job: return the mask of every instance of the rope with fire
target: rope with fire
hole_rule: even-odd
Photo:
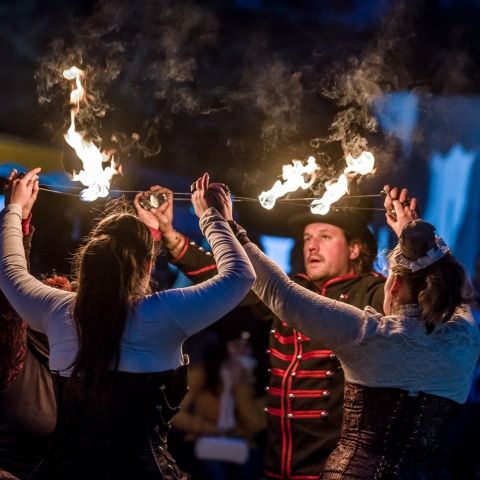
[[[75,190],[79,191],[84,189],[84,187],[68,186],[68,187],[52,184],[40,184],[39,189],[46,192],[70,196],[78,198],[78,193],[72,193],[71,190]],[[277,200],[276,203],[284,205],[294,206],[303,208],[309,205],[305,202],[310,202],[317,199],[317,197],[302,197],[298,198],[282,198]],[[332,209],[337,210],[353,210],[376,211],[386,212],[385,208],[349,206],[338,206],[332,205]],[[376,198],[384,198],[387,193],[382,190],[376,194],[354,195],[346,195],[343,199]],[[175,202],[189,202],[191,194],[190,192],[172,192]],[[243,202],[258,203],[258,198],[232,195],[232,201],[235,203]],[[111,189],[110,192],[116,195],[129,194],[135,194],[143,192],[142,190]],[[7,180],[5,177],[0,177],[0,182],[5,184]]]

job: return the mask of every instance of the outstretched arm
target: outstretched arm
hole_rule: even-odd
[[[240,303],[252,286],[255,276],[253,269],[244,250],[231,231],[227,222],[213,206],[215,202],[209,199],[207,175],[197,181],[197,191],[193,194],[192,199],[196,214],[200,217],[200,226],[212,248],[213,253],[217,262],[218,274],[212,278],[195,286],[161,292],[151,297],[146,303],[152,302],[157,305],[152,305],[147,309],[163,322],[165,313],[174,321],[181,331],[181,336],[185,338],[199,331],[208,326],[225,315]],[[230,201],[225,197],[222,201]]]
[[[291,326],[301,331],[312,338],[318,339],[325,345],[333,349],[339,349],[361,340],[366,324],[364,311],[344,303],[327,298],[302,287],[294,282],[253,243],[246,243],[244,247],[256,273],[257,278],[252,289],[274,314]]]
[[[12,187],[11,203],[4,209],[1,222],[0,261],[0,287],[16,312],[33,327],[46,333],[48,314],[57,303],[71,300],[73,294],[61,291],[45,285],[36,279],[28,272],[23,243],[22,222],[24,208],[29,202],[34,203],[38,190],[38,174],[41,169],[34,169],[26,174],[23,178],[14,180]]]

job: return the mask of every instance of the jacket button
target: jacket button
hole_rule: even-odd
[[[301,342],[302,341],[302,337],[301,336],[297,336],[297,341]]]
[[[287,416],[287,418],[292,419],[294,418],[294,414],[290,413],[288,413]]]
[[[300,354],[299,354],[295,357],[299,360],[301,360],[302,359],[302,355]]]
[[[330,395],[331,394],[330,391],[326,390],[325,389],[322,393],[322,397],[324,398],[328,398]]]
[[[267,387],[266,385],[265,390],[267,393],[270,389],[270,387],[268,386]]]
[[[329,357],[332,359],[335,359],[336,357],[337,356],[333,353],[330,353]]]
[[[272,370],[270,369],[272,368],[268,368],[267,371],[267,373],[271,373]]]
[[[296,396],[292,393],[289,393],[288,396],[289,398],[294,399],[295,397]]]
[[[294,371],[295,372],[291,372],[291,376],[293,377],[296,376],[296,372]]]
[[[332,377],[334,374],[334,372],[330,370],[327,370],[326,372],[326,376],[328,377]]]
[[[276,329],[271,329],[270,331],[270,335],[271,333],[272,335],[276,333]]]
[[[268,413],[268,408],[266,407],[262,410],[266,413]]]
[[[321,414],[320,414],[322,418],[324,418],[328,416],[329,414],[330,413],[326,410],[321,411]]]
[[[267,349],[264,351],[268,354],[272,353],[271,352],[271,349]]]

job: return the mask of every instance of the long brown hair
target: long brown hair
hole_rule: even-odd
[[[459,305],[470,302],[467,293],[467,278],[464,270],[451,253],[447,253],[445,256],[428,267],[413,273],[403,266],[397,265],[392,268],[393,274],[403,278],[412,297],[412,303],[418,303],[423,318],[430,331],[435,326],[450,319]]]
[[[82,377],[83,390],[98,387],[98,382],[107,371],[118,368],[121,340],[130,307],[146,275],[148,263],[153,254],[153,240],[150,230],[134,215],[122,212],[110,214],[101,220],[91,232],[85,244],[80,248],[75,257],[75,267],[78,286],[77,295],[73,310],[73,317],[78,336],[78,352],[73,364],[72,377]]]

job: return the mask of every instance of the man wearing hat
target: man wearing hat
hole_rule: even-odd
[[[324,462],[336,445],[341,427],[343,400],[343,373],[334,353],[272,315],[268,308],[260,309],[255,305],[256,315],[272,320],[268,353],[270,357],[270,379],[268,388],[267,425],[268,442],[265,464],[265,472],[268,478],[296,480],[320,480]],[[368,227],[368,217],[357,212],[361,210],[337,209],[326,215],[300,214],[290,218],[289,225],[296,236],[303,238],[303,251],[305,272],[291,277],[299,284],[322,295],[362,308],[370,304],[378,311],[383,311],[383,292],[384,278],[372,271],[372,263],[376,253],[376,242]],[[212,256],[173,228],[173,205],[171,200],[152,211],[142,211],[136,202],[139,217],[152,228],[159,231],[173,263],[178,267],[194,282],[202,281],[216,274],[216,266]],[[251,303],[254,294],[250,294],[244,302]],[[170,200],[169,190],[162,189]]]

